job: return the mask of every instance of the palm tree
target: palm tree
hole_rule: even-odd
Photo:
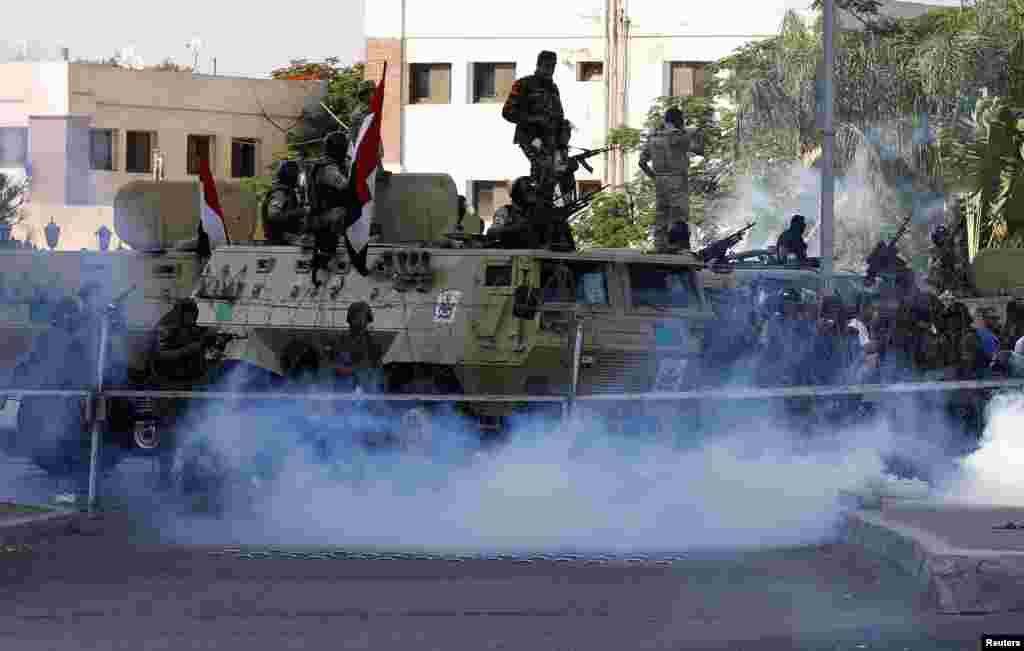
[[[1018,26],[1012,36],[1011,46],[1005,58],[1005,77],[994,79],[994,85],[1000,93],[980,100],[971,115],[963,117],[944,131],[944,154],[949,162],[946,180],[948,187],[964,194],[970,209],[966,210],[969,255],[973,259],[981,248],[1013,246],[1020,247],[1024,241],[1024,119],[1024,37],[1020,30],[1024,28],[1024,0],[1006,0],[1008,11],[1005,18]]]
[[[979,0],[972,8],[935,10],[913,20],[889,21],[885,26],[857,31],[837,31],[835,81],[836,173],[841,176],[858,165],[871,195],[888,197],[883,212],[896,221],[906,215],[914,195],[932,196],[946,189],[954,168],[966,162],[952,143],[965,138],[979,145],[977,133],[961,123],[984,88],[1003,95],[1015,84],[1007,72],[1014,44],[1021,39],[1023,0]],[[820,76],[822,18],[809,25],[796,14],[789,13],[778,37],[747,46],[722,63],[734,73],[728,84],[739,114],[738,147],[752,172],[783,160],[818,163],[817,82]],[[999,206],[1005,228],[988,229],[996,235],[1013,231],[1004,213],[1013,209],[1014,168],[1000,170],[1000,191],[990,191],[991,197],[1006,197]],[[837,228],[841,230],[845,210],[857,211],[856,199],[837,194]],[[872,3],[855,0],[863,16],[871,20]],[[1020,103],[1014,103],[1002,115],[1004,125]],[[983,181],[976,179],[972,187],[980,191]],[[925,242],[920,231],[915,239]]]

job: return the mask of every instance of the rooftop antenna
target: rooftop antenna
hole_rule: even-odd
[[[192,69],[194,73],[198,72],[198,64],[199,54],[202,48],[202,41],[198,36],[194,36],[186,43],[185,47],[193,51],[193,65]]]

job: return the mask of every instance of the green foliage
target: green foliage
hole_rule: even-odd
[[[17,181],[7,174],[0,173],[0,223],[13,226],[22,222],[24,218],[21,208],[26,200],[30,180]]]
[[[364,80],[365,68],[364,63],[356,63],[351,66],[341,66],[337,57],[331,57],[322,62],[310,62],[304,59],[292,60],[289,65],[271,71],[271,78],[282,80],[315,80],[326,81],[326,94],[322,101],[341,121],[346,122],[359,105],[359,91],[369,82]],[[328,133],[339,128],[337,122],[325,111],[304,112],[298,121],[290,125],[277,125],[288,129],[288,152],[279,153],[268,167],[265,175],[243,180],[242,186],[245,191],[253,196],[261,199],[270,188],[272,181],[272,174],[281,158],[295,158],[300,153],[300,143],[321,138]],[[306,156],[319,156],[319,145],[315,142],[301,147]]]

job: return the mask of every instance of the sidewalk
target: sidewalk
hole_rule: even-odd
[[[1024,609],[1024,507],[973,506],[924,500],[890,500],[883,497],[879,508],[854,510],[847,513],[843,534],[844,540],[897,563],[918,579],[929,598],[941,612],[962,614],[993,613]],[[1016,528],[1002,528],[1011,522]]]
[[[19,507],[12,503],[0,503],[0,552],[5,547],[31,544],[47,538],[78,533],[82,514],[74,510],[44,507]]]

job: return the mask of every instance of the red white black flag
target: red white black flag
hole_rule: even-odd
[[[209,250],[221,245],[230,243],[222,210],[220,206],[216,188],[207,156],[201,156],[200,161],[200,168],[199,172],[200,182],[200,215],[199,240],[207,239]]]
[[[377,86],[371,101],[369,114],[365,117],[361,125],[351,125],[351,129],[358,129],[353,148],[354,152],[350,180],[353,204],[345,223],[345,241],[347,250],[354,267],[365,277],[369,273],[366,264],[371,225],[373,220],[376,176],[381,162],[381,127],[384,91],[387,67],[385,63],[381,79]]]

